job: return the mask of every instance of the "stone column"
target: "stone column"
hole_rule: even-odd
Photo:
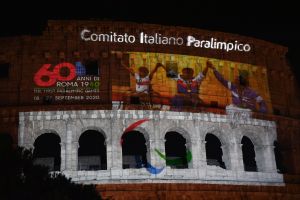
[[[61,151],[61,160],[60,171],[65,171],[66,169],[66,143],[62,142],[60,143]]]
[[[112,160],[107,162],[111,162],[110,167],[112,169],[116,169],[121,170],[122,168],[122,152],[121,139],[123,128],[122,121],[119,119],[116,120],[112,119],[111,134],[112,139],[110,142],[111,146],[110,149],[112,153],[111,154],[109,159],[111,159]]]
[[[165,148],[164,143],[165,145],[165,140],[163,139],[157,139],[153,140],[150,140],[150,153],[151,161],[150,163],[151,165],[156,167],[157,168],[161,168],[166,166],[166,161],[158,155],[158,153],[154,150],[156,149],[162,153],[162,154],[166,155],[165,152]]]
[[[222,160],[225,164],[225,166],[227,170],[231,170],[231,161],[230,156],[231,158],[230,153],[230,146],[227,144],[225,144],[221,146],[223,156],[222,154]]]
[[[119,179],[123,176],[122,157],[122,151],[121,140],[122,134],[125,128],[123,129],[124,125],[123,127],[122,120],[120,119],[111,119],[111,140],[110,142],[111,146],[112,147],[108,148],[108,152],[110,149],[111,153],[107,159],[108,159],[108,163],[110,163],[110,168],[106,168],[109,170],[110,170],[111,176],[112,179],[121,180]]]
[[[266,171],[269,172],[277,173],[277,170],[276,161],[274,149],[275,147],[272,143],[271,145],[267,145],[265,153],[266,157],[265,162]]]
[[[272,172],[276,173],[277,171],[275,157],[274,150],[274,146],[272,145],[263,145],[261,146],[255,146],[256,159],[258,170],[258,171],[267,172]]]
[[[254,145],[255,155],[255,159],[257,167],[257,171],[260,172],[264,172],[265,170],[265,164],[264,166],[265,162],[264,160],[265,158],[264,153],[265,149],[264,151],[264,146],[260,146]]]
[[[145,146],[146,144],[147,154],[147,162],[151,163],[149,164],[153,164],[155,163],[154,158],[155,160],[154,154],[151,152],[153,152],[155,147],[154,148],[155,144],[155,140],[151,139],[148,140],[150,141],[146,141]]]
[[[188,164],[189,168],[197,169],[201,167],[201,156],[202,158],[201,151],[201,139],[199,138],[192,138],[190,144],[186,144],[188,150],[188,146],[189,147],[192,155],[192,159]]]
[[[207,165],[206,150],[206,143],[205,139],[203,140],[204,139],[199,139],[199,148],[198,146],[199,150],[199,155],[198,159],[199,163],[198,165],[199,169],[205,169]]]
[[[79,144],[78,146],[78,141],[74,141],[73,135],[77,134],[76,133],[76,128],[73,121],[68,121],[67,124],[67,128],[66,133],[67,131],[66,142],[66,151],[65,155],[66,155],[65,161],[66,159],[65,166],[65,170],[70,171],[75,171],[77,170],[78,160],[78,150]]]
[[[243,157],[242,152],[242,144],[235,142],[228,144],[230,154],[230,158],[231,170],[234,171],[244,171]]]
[[[148,133],[150,138],[151,138],[150,142],[151,142],[150,148],[151,156],[151,165],[155,167],[160,169],[161,168],[166,167],[166,160],[162,158],[161,157],[155,150],[157,150],[163,154],[164,155],[166,155],[165,148],[165,142],[166,140],[164,139],[165,133],[163,129],[162,128],[165,123],[167,123],[164,119],[160,119],[160,117],[159,112],[153,112],[153,114],[156,114],[156,118],[155,118],[147,123],[146,125],[150,127],[151,127],[150,132]],[[163,115],[166,113],[162,112],[160,113]],[[147,117],[149,117],[149,114],[147,114]]]
[[[79,142],[75,141],[71,143],[71,161],[70,159],[71,163],[71,170],[76,171],[78,170],[78,156]]]
[[[112,149],[111,140],[107,138],[106,137],[105,143],[106,147],[106,151],[107,161],[106,159],[107,165],[107,170],[111,168],[112,166],[112,153],[113,155]]]
[[[24,134],[25,128],[24,119],[24,115],[22,112],[22,116],[20,116],[19,124],[18,135],[18,144],[19,146],[23,146],[24,142]]]

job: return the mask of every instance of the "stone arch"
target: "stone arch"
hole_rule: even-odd
[[[225,169],[226,169],[226,166],[223,160],[223,155],[222,144],[219,138],[215,135],[211,133],[207,133],[205,137],[205,143],[206,157],[207,165],[213,165],[221,167]]]
[[[35,140],[40,136],[46,133],[52,133],[60,137],[61,138],[62,138],[58,131],[57,131],[54,129],[43,129],[36,131],[33,137],[33,144]]]
[[[79,130],[78,133],[75,138],[75,139],[73,140],[78,142],[81,135],[85,132],[89,130],[94,131],[96,131],[102,134],[107,142],[108,138],[106,133],[102,128],[94,126],[86,126],[88,127],[84,127],[80,129],[77,130]]]
[[[254,145],[255,146],[260,146],[264,145],[264,142],[263,135],[262,135],[256,132],[260,131],[259,132],[263,131],[258,128],[256,129],[245,129],[241,128],[239,131],[239,134],[237,134],[238,140],[239,141],[241,141],[243,137],[243,136],[247,136],[252,142]]]
[[[141,127],[137,127],[133,130],[140,131],[138,132],[142,133],[145,138],[147,144],[150,144],[150,140],[154,139],[149,137],[151,137],[151,136],[146,129],[146,128]],[[122,136],[124,133],[124,131],[121,136],[122,138]]]
[[[188,151],[191,151],[191,138],[190,133],[183,128],[178,126],[176,127],[170,127],[166,130],[164,134],[165,148],[165,154],[167,158],[166,163],[168,165],[173,168],[191,168],[191,164],[188,160]],[[178,160],[178,162],[173,161],[171,160]],[[176,148],[173,147],[176,146]]]
[[[85,128],[81,134],[78,140],[78,153],[77,151],[78,159],[78,169],[81,170],[106,170],[107,168],[107,153],[106,136],[104,132],[100,129],[96,128]]]
[[[133,130],[128,132],[123,132],[120,137],[120,141],[122,154],[122,163],[123,169],[132,168],[138,168],[147,167],[149,161],[150,163],[150,136],[144,127],[137,127]]]
[[[192,139],[191,135],[187,130],[189,129],[177,126],[173,126],[175,127],[170,127],[166,128],[164,132],[163,137],[164,138],[166,133],[169,132],[177,132],[181,134],[186,140],[188,147],[192,147],[190,146],[191,144],[191,139]]]
[[[59,171],[61,166],[61,138],[58,134],[51,132],[43,132],[45,133],[39,135],[35,140],[33,144],[34,148],[33,152],[34,164],[43,165],[48,167],[50,171]]]
[[[229,140],[230,134],[223,133],[225,132],[219,128],[215,127],[210,127],[206,129],[203,132],[204,136],[203,134],[203,140],[205,140],[206,135],[209,133],[215,135],[220,141],[222,146],[229,145],[230,143],[230,138]]]
[[[33,134],[24,134],[24,144],[27,145],[33,144],[37,137],[46,132],[51,133],[57,134],[61,138],[61,142],[64,143],[66,140],[66,121],[62,120],[58,121],[54,121],[46,120],[45,121],[41,120],[42,121],[32,121],[30,128],[30,130],[29,131]]]
[[[209,127],[202,131],[203,135],[201,138],[201,139],[206,145],[205,137],[206,139],[207,134],[212,134],[218,138],[221,144],[222,154],[223,152],[222,159],[226,168],[227,169],[231,169],[232,164],[231,161],[230,149],[233,144],[232,145],[231,135],[230,133],[226,133],[218,127]],[[207,149],[205,148],[204,148],[205,150]]]
[[[240,142],[242,148],[243,146],[241,143],[243,137],[245,136],[249,138],[253,144],[254,146],[255,154],[255,158],[257,167],[257,171],[263,172],[263,171],[267,170],[268,161],[269,157],[266,155],[267,151],[268,145],[273,145],[273,142],[267,140],[269,140],[268,134],[259,134],[261,133],[265,133],[264,128],[265,127],[256,127],[252,129],[247,128],[244,127],[239,129],[239,134],[237,134],[237,138]]]
[[[244,167],[245,172],[246,171],[257,171],[257,152],[255,151],[255,147],[252,141],[249,137],[245,136],[243,136],[241,141],[242,147],[242,155]]]

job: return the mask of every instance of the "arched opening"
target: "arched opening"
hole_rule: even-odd
[[[225,169],[226,169],[225,163],[224,163],[222,159],[223,153],[221,147],[221,143],[219,139],[215,135],[208,133],[205,138],[206,143],[205,145],[206,151],[206,155],[207,165],[213,165],[221,167]]]
[[[123,134],[121,138],[122,151],[122,155],[123,169],[132,168],[139,168],[146,167],[147,165],[147,150],[146,141],[144,136],[141,132],[137,131],[131,131]]]
[[[103,134],[97,131],[93,130],[88,130],[83,133],[82,134],[79,139],[78,160],[78,170],[106,170],[107,168],[107,158],[106,149],[105,138]]]
[[[172,168],[179,169],[184,168],[188,168],[187,153],[186,144],[186,140],[180,133],[171,131],[173,132],[167,132],[165,136],[165,145],[166,161],[166,165],[171,167]]]
[[[61,141],[59,136],[53,133],[44,133],[37,138],[34,143],[34,149],[33,154],[34,164],[39,165],[47,166],[48,167],[50,171],[58,171],[60,170],[61,158],[61,150],[60,143]]]
[[[252,142],[248,137],[244,136],[243,137],[241,141],[242,147],[243,160],[244,166],[244,170],[247,171],[257,171],[257,166],[255,158],[255,153],[254,146]]]
[[[276,141],[274,141],[274,150],[276,165],[278,174],[279,173],[284,173],[284,169],[282,159],[282,155],[280,146],[278,142]]]

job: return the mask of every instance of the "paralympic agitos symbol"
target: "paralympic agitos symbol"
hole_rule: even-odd
[[[155,149],[155,151],[161,158],[165,160],[167,165],[179,165],[183,163],[183,161],[181,158],[169,159],[162,153],[157,149]],[[133,130],[137,127],[143,123],[147,121],[149,121],[149,119],[142,119],[132,124],[126,128],[123,134],[125,134]],[[158,174],[162,172],[164,168],[165,167],[159,168],[152,166],[148,161],[147,164],[146,168],[149,173],[154,174]],[[192,159],[192,155],[191,151],[187,150],[186,157],[187,163],[189,163]],[[120,143],[121,145],[123,144],[123,140],[121,139]]]

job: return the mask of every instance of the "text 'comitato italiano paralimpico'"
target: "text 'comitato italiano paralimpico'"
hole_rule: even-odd
[[[227,51],[227,52],[231,51],[250,52],[251,48],[250,44],[245,43],[241,43],[237,40],[233,41],[220,41],[216,38],[212,37],[208,37],[207,39],[199,39],[192,35],[188,35],[185,37],[181,37],[165,36],[159,33],[148,34],[144,32],[140,32],[137,36],[132,34],[124,33],[121,34],[116,32],[100,33],[95,33],[87,29],[83,29],[80,35],[82,40],[88,42],[102,42],[119,43],[136,44],[136,43],[148,45],[164,45],[183,46],[199,48],[212,49],[217,49]]]

